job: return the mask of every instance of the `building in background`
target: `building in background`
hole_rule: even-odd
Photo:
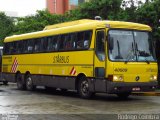
[[[52,14],[63,14],[68,11],[74,9],[80,4],[84,2],[88,2],[90,0],[47,0],[47,7],[48,11]]]

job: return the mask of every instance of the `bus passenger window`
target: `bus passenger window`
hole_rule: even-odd
[[[60,35],[58,38],[58,49],[60,50],[64,50],[65,46],[65,35]]]
[[[85,40],[84,43],[84,48],[88,48],[89,46],[89,40]]]
[[[89,48],[89,46],[91,39],[92,35],[92,31],[85,31],[84,42],[84,48]]]
[[[47,37],[43,37],[45,38],[42,38],[42,43],[41,41],[42,44],[41,51],[46,52],[48,43]]]
[[[72,49],[75,49],[76,47],[76,42],[77,34],[76,33],[72,33],[71,35],[71,39],[72,43],[71,41],[72,47]]]
[[[25,53],[32,53],[34,48],[34,40],[36,39],[31,39],[26,41],[27,43],[28,48],[27,46],[27,52]]]
[[[41,50],[41,38],[37,38],[39,39],[35,39],[35,43],[34,50],[36,52],[40,52]]]
[[[77,48],[80,49],[84,48],[84,32],[79,32],[77,38]]]
[[[47,50],[50,51],[56,51],[57,49],[57,37],[59,36],[54,36],[52,37],[48,37],[48,45]]]

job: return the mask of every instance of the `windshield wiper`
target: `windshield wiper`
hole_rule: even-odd
[[[144,57],[145,57],[145,63],[146,62],[147,64],[151,63],[146,59],[146,57],[152,56],[150,54],[144,51],[139,50],[138,47],[137,42],[136,45],[137,57],[141,56]],[[138,58],[137,59],[138,61]]]
[[[141,56],[145,58],[145,63],[146,62],[147,64],[151,63],[146,59],[146,57],[152,56],[150,54],[144,51],[137,50],[138,52],[138,57]]]

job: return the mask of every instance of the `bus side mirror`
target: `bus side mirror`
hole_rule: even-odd
[[[114,42],[112,37],[109,37],[108,42],[109,46],[109,50],[111,50],[112,51],[114,47]]]

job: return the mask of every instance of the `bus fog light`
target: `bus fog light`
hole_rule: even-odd
[[[155,75],[151,75],[150,78],[151,81],[156,81],[157,80],[157,76]]]
[[[119,75],[114,75],[113,77],[113,81],[123,81],[123,76]]]
[[[153,76],[154,80],[157,80],[157,76]]]
[[[118,77],[116,76],[114,76],[113,79],[113,81],[118,81]]]

